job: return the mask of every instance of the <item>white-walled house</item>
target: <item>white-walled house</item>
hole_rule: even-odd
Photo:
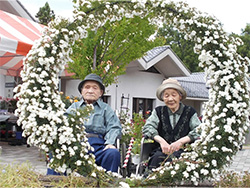
[[[174,77],[179,80],[187,92],[187,98],[184,103],[194,107],[200,116],[202,108],[202,103],[208,99],[208,94],[207,89],[205,86],[204,74],[191,74],[174,52],[173,52],[169,46],[160,46],[148,51],[146,55],[139,59],[130,63],[126,69],[126,74],[118,76],[118,83],[112,85],[106,88],[105,96],[105,100],[114,110],[119,111],[128,109],[131,116],[133,112],[139,112],[144,114],[148,111],[152,111],[156,106],[163,105],[165,104],[156,98],[156,90],[163,80],[170,77]],[[62,82],[61,86],[64,93],[69,96],[81,96],[77,88],[80,81],[66,78],[62,78]],[[198,86],[202,88],[197,90],[198,94],[188,89],[192,86],[193,90]],[[203,91],[201,95],[198,92]],[[185,82],[185,78],[187,78],[187,82]]]

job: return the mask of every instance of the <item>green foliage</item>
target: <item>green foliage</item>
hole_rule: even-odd
[[[143,115],[137,113],[133,113],[133,120],[131,120],[131,137],[134,137],[136,139],[141,139],[142,137],[142,128],[144,125],[146,121],[143,116]]]
[[[106,86],[110,85],[116,81],[115,78],[119,75],[124,74],[126,66],[133,60],[140,58],[149,50],[157,46],[162,45],[164,41],[162,36],[153,40],[149,40],[149,37],[154,34],[155,30],[156,29],[154,25],[150,24],[148,20],[149,16],[142,18],[136,16],[133,18],[128,18],[130,19],[124,17],[120,20],[115,22],[108,21],[101,27],[93,31],[92,29],[88,29],[88,37],[76,42],[76,43],[73,47],[73,53],[71,57],[73,60],[73,62],[69,62],[69,71],[75,73],[75,77],[83,79],[85,76],[91,72],[95,73],[99,75],[103,78],[104,85]]]
[[[49,25],[47,24],[55,18],[55,16],[54,11],[50,9],[50,7],[47,1],[44,6],[40,8],[38,12],[35,16],[35,17],[39,19],[39,23],[43,24],[44,25]]]
[[[231,35],[235,37],[239,37],[243,42],[244,44],[238,47],[237,51],[242,57],[246,57],[250,58],[250,24],[247,24],[245,28],[245,29],[242,30],[242,34],[241,35],[233,34],[235,33],[231,34]]]
[[[171,25],[168,25],[164,24],[163,28],[160,28],[157,35],[162,36],[166,39],[165,45],[169,45],[171,48],[177,55],[185,65],[187,68],[193,72],[198,72],[202,71],[201,67],[199,67],[198,54],[195,54],[194,51],[195,42],[190,40],[186,40],[183,33],[181,33],[177,30]]]
[[[0,109],[8,109],[8,102],[4,100],[1,100],[0,103]]]

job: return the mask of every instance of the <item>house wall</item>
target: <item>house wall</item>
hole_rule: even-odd
[[[161,83],[164,78],[161,74],[152,73],[139,71],[135,71],[127,69],[127,71],[125,75],[120,75],[118,81],[117,85],[112,85],[107,88],[107,95],[109,95],[113,98],[111,104],[110,104],[112,108],[116,110],[120,110],[121,104],[121,98],[123,94],[125,98],[126,97],[129,97],[128,106],[127,106],[130,111],[128,112],[132,113],[133,105],[133,98],[142,98],[153,99],[153,103],[154,107],[164,104],[156,98],[156,90]]]
[[[15,82],[14,77],[10,76],[5,76],[7,75],[0,74],[0,96],[4,98],[12,98],[13,96],[13,90],[15,86]]]
[[[191,107],[195,108],[196,112],[197,112],[198,116],[202,115],[202,113],[203,107],[202,109],[203,103],[206,101],[198,100],[187,99],[183,101],[184,104],[189,106],[193,106]]]
[[[1,97],[5,97],[5,84],[6,80],[5,82],[5,76],[1,74],[0,75],[0,84],[1,82],[0,87],[0,95]]]
[[[133,107],[132,101],[133,103],[133,97],[139,98],[143,98],[154,99],[154,104],[153,102],[154,107],[165,104],[156,98],[156,90],[161,83],[164,78],[161,74],[151,73],[146,72],[142,71],[137,71],[131,68],[128,68],[126,74],[119,76],[118,81],[116,84],[112,84],[112,85],[106,88],[106,90],[105,95],[110,97],[110,101],[109,105],[110,105],[112,109],[120,111],[121,107],[121,98],[123,94],[125,98],[126,97],[129,97],[128,106],[127,106],[131,115]],[[80,92],[79,94],[77,87],[80,82],[80,80],[66,80],[65,83],[65,89],[64,91],[66,95],[73,96],[80,96]]]
[[[63,91],[66,96],[82,97],[81,96],[81,95],[78,90],[78,85],[80,82],[80,80],[76,79],[72,79],[68,80],[62,80],[61,85],[61,91]]]

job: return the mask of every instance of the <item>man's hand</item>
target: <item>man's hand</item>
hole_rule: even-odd
[[[109,144],[107,144],[104,149],[105,150],[110,148],[115,149],[117,148],[113,145]]]

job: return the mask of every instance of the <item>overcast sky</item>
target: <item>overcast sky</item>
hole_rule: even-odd
[[[247,23],[250,23],[250,0],[194,0],[185,0],[191,7],[195,7],[201,11],[206,12],[216,17],[220,20],[224,27],[225,31],[230,33],[233,32],[237,34],[241,34],[241,29],[245,28]],[[35,19],[35,14],[38,12],[40,7],[44,6],[47,1],[56,15],[68,16],[72,15],[73,5],[72,0],[19,0],[25,7],[33,16]]]

